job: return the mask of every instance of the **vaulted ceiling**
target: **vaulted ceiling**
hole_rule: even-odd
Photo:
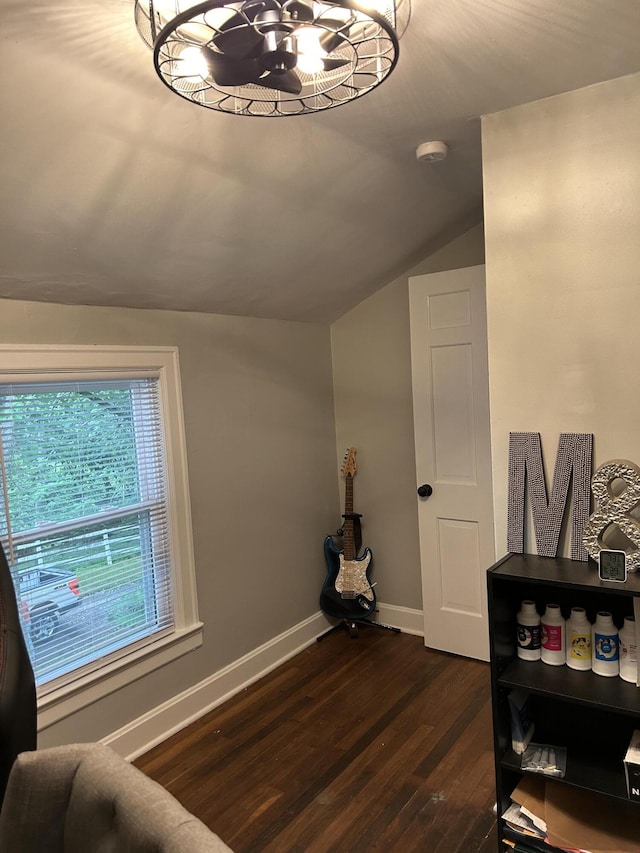
[[[481,219],[482,195],[480,120],[482,115],[640,70],[640,3],[627,0],[414,0],[396,69],[378,89],[351,104],[313,115],[270,119],[229,116],[195,106],[172,94],[156,76],[151,53],[135,31],[132,0],[2,0],[2,226],[0,232],[0,297],[68,303],[178,309],[319,322],[332,321],[433,250]],[[449,158],[438,163],[417,162],[414,151],[421,142],[437,139],[449,143]]]

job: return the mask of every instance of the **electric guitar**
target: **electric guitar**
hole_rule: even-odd
[[[328,615],[335,618],[352,620],[366,618],[374,612],[376,604],[376,597],[368,575],[372,557],[372,551],[367,547],[361,557],[357,556],[355,531],[359,528],[359,515],[353,512],[353,477],[356,472],[356,449],[352,447],[346,451],[341,471],[345,478],[345,501],[344,524],[342,529],[343,539],[343,550],[336,548],[332,536],[326,536],[324,543],[324,551],[327,568],[327,574],[320,595],[320,608]]]

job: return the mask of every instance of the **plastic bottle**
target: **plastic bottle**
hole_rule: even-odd
[[[517,615],[517,657],[523,660],[533,661],[540,660],[541,656],[541,640],[540,617],[536,609],[535,601],[526,600],[521,603],[521,609]]]
[[[566,625],[566,662],[569,667],[576,670],[590,670],[592,665],[591,642],[591,624],[587,618],[585,609],[581,607],[573,607]]]
[[[619,675],[619,643],[618,630],[613,621],[612,614],[607,611],[599,611],[592,632],[592,669],[596,674],[609,677]]]
[[[637,684],[638,669],[636,626],[635,617],[625,617],[623,626],[619,633],[619,639],[620,643],[619,650],[620,657],[619,662],[619,673],[621,678],[626,681]]]
[[[566,664],[565,620],[562,615],[559,605],[555,604],[547,604],[545,612],[541,618],[541,658],[544,663],[557,666]]]

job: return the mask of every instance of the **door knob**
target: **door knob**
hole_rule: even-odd
[[[423,498],[428,498],[433,493],[433,489],[431,485],[427,484],[422,484],[424,485],[419,486],[417,490],[418,495]]]

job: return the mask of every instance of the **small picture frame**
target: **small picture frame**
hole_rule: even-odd
[[[598,558],[599,574],[600,580],[625,583],[627,579],[626,552],[621,550],[604,549],[599,552]]]

